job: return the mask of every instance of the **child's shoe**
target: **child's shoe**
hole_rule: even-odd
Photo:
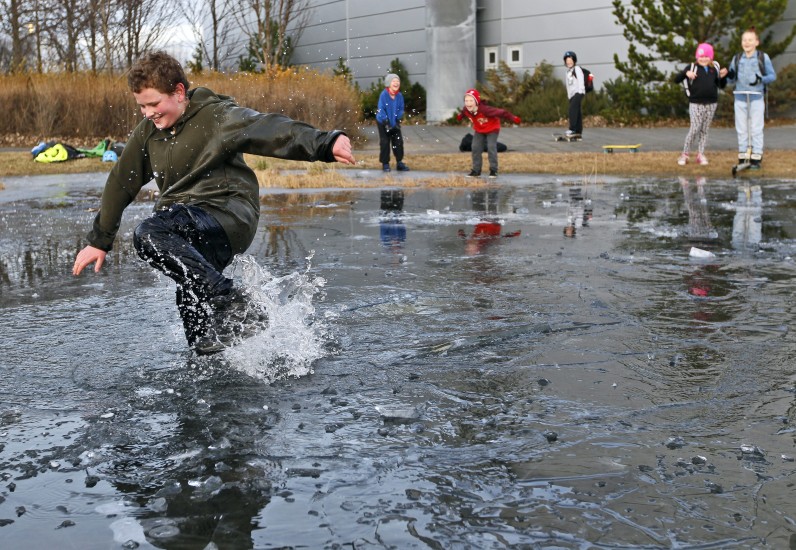
[[[677,164],[681,166],[685,166],[688,162],[689,156],[687,153],[682,153],[678,159]]]
[[[388,163],[384,163],[386,164],[383,164],[383,171],[386,172],[390,172],[391,170],[390,166]]]
[[[489,175],[488,177],[491,179],[496,179],[498,176],[497,170],[490,170]]]
[[[398,162],[396,168],[398,171],[405,172],[410,170],[408,166],[402,162]]]
[[[708,165],[709,163],[706,157],[702,154],[698,154],[696,160],[697,164],[702,165]]]
[[[471,172],[465,177],[480,177],[481,173],[474,170],[469,171]]]

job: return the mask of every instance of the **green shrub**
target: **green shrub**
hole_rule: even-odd
[[[777,78],[769,87],[768,102],[769,112],[770,116],[780,116],[789,114],[796,103],[796,64],[791,64],[786,66],[777,72]]]

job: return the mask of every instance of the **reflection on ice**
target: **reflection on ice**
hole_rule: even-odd
[[[736,213],[733,221],[732,236],[733,247],[739,250],[757,248],[762,238],[762,191],[759,185],[751,186],[747,184],[738,188],[738,196],[735,206]]]
[[[91,280],[67,276],[96,198],[75,196],[56,210],[0,198],[0,375],[0,516],[3,548],[61,548],[68,536],[73,547],[234,548],[387,546],[399,548],[617,547],[788,548],[795,525],[792,510],[794,379],[793,292],[796,246],[792,183],[689,180],[639,180],[574,186],[550,179],[507,176],[490,189],[362,189],[330,192],[264,193],[258,242],[229,269],[231,275],[269,315],[264,331],[220,355],[197,359],[186,350],[171,300],[171,281],[154,276],[130,248],[130,230],[152,205],[132,205],[106,269]],[[716,255],[700,262],[688,256],[692,246]],[[574,226],[576,239],[561,236],[564,224]]]

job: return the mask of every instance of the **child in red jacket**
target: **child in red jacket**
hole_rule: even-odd
[[[497,178],[498,168],[497,141],[501,125],[500,119],[519,124],[520,118],[506,110],[482,104],[479,92],[474,89],[469,89],[464,96],[464,108],[457,116],[457,120],[462,120],[465,116],[470,120],[473,126],[474,134],[472,145],[472,169],[467,177],[480,177],[482,167],[482,154],[486,146],[488,160],[490,168],[489,178]]]

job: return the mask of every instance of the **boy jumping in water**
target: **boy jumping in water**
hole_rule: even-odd
[[[246,298],[222,272],[236,254],[244,252],[254,239],[259,219],[259,188],[255,174],[244,162],[243,153],[295,160],[354,163],[350,140],[340,131],[324,132],[277,114],[266,114],[236,105],[229,97],[218,95],[206,88],[189,89],[187,77],[178,61],[164,52],[146,53],[128,73],[128,85],[144,118],[133,131],[117,163],[109,174],[102,196],[100,209],[87,238],[89,244],[77,254],[72,273],[78,276],[90,263],[98,273],[113,245],[124,211],[144,185],[154,178],[160,192],[153,215],[139,224],[134,233],[134,246],[142,259],[176,282],[176,301],[189,346],[199,355],[219,352],[235,338],[225,321],[245,308]]]

